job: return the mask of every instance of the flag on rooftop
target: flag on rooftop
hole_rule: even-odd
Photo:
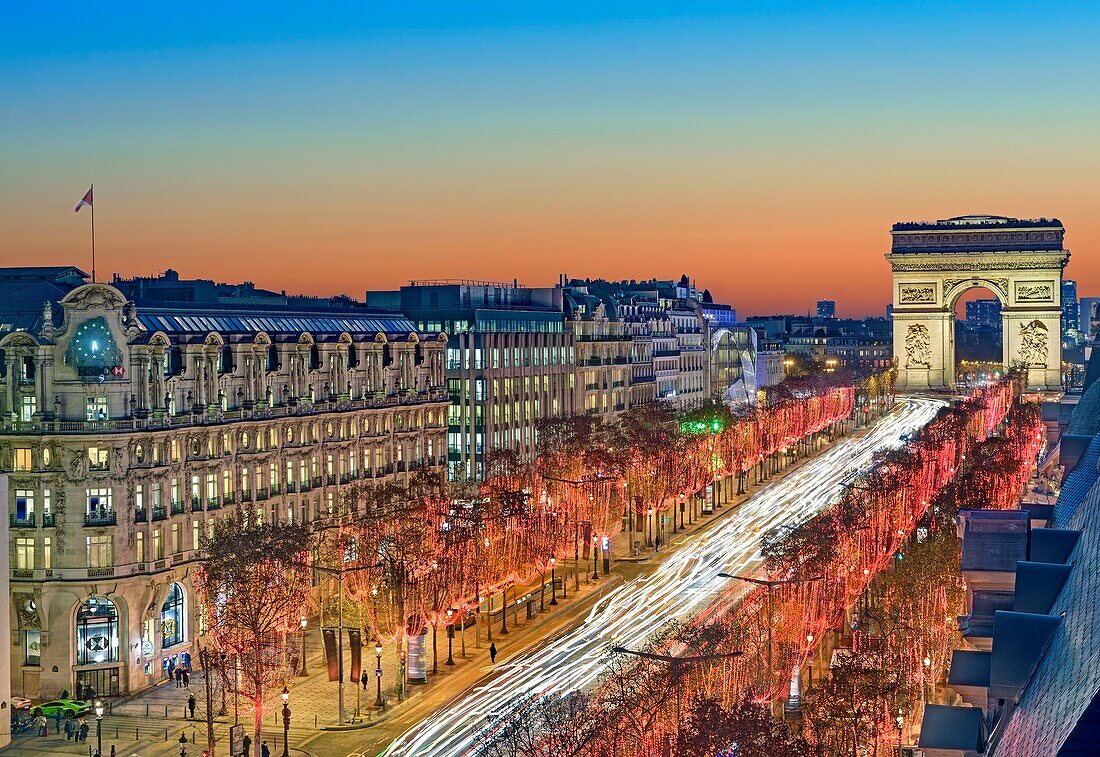
[[[92,207],[93,201],[93,191],[91,187],[89,189],[79,202],[74,206],[74,212],[78,212],[82,206]]]

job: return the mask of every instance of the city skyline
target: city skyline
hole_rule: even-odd
[[[1085,72],[1095,68],[1096,10],[1074,6],[1048,14],[1026,4],[999,5],[997,14],[932,3],[915,9],[798,3],[780,9],[718,9],[706,4],[588,9],[568,6],[339,10],[322,18],[283,7],[240,5],[231,10],[140,8],[126,15],[84,16],[70,5],[16,10],[4,33],[6,171],[0,180],[0,263],[89,265],[87,219],[70,211],[91,180],[96,183],[98,273],[147,276],[165,269],[317,295],[395,287],[411,279],[482,278],[551,286],[559,275],[622,278],[691,276],[741,313],[804,312],[819,299],[836,299],[840,316],[882,315],[889,298],[889,272],[883,260],[892,223],[978,213],[1061,218],[1073,256],[1066,271],[1085,297],[1100,290],[1100,266],[1088,252],[1100,239],[1088,128],[1098,106]]]

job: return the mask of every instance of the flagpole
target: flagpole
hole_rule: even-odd
[[[90,191],[93,197],[93,201],[90,205],[91,215],[91,272],[92,282],[96,283],[95,255],[94,234],[94,184],[90,184]]]

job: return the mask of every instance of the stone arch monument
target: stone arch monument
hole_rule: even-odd
[[[886,256],[893,270],[893,347],[898,369],[897,388],[907,390],[952,389],[955,382],[955,305],[962,294],[975,287],[987,287],[1002,303],[1003,362],[1006,367],[1027,366],[1030,388],[1056,391],[1061,389],[1061,278],[1070,253],[1063,248],[1064,228],[1057,219],[1019,219],[978,214],[931,222],[904,222],[893,225],[891,250]]]

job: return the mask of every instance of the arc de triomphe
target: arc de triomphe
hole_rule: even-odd
[[[1006,367],[1027,366],[1030,389],[1061,390],[1061,278],[1070,253],[1063,248],[1064,228],[1057,219],[1019,219],[985,215],[959,217],[933,222],[904,222],[893,225],[891,251],[885,256],[893,268],[893,346],[898,368],[898,389],[952,389],[955,381],[955,307],[960,295],[975,287],[987,287],[1002,304],[1003,363]]]

